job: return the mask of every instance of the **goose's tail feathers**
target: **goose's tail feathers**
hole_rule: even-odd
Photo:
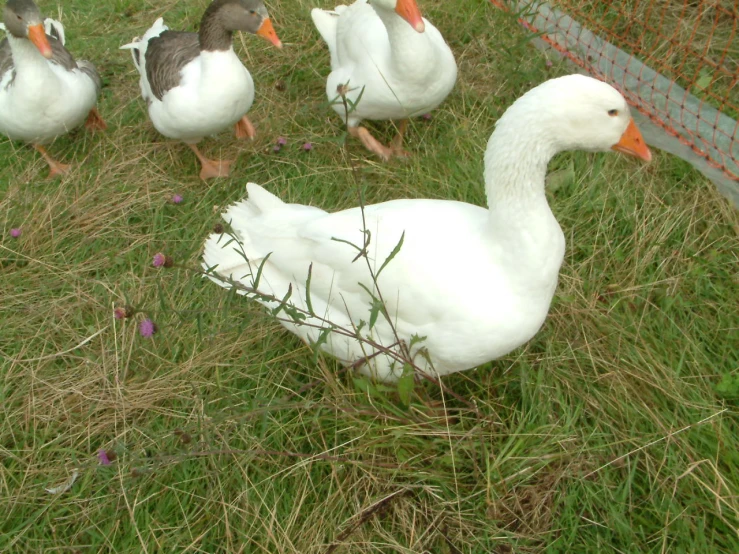
[[[62,23],[58,21],[51,18],[46,18],[44,21],[44,27],[46,35],[52,36],[59,40],[63,46],[65,43],[65,32]]]
[[[255,274],[258,269],[259,260],[248,260],[247,252],[251,251],[251,239],[247,231],[248,223],[262,214],[286,206],[283,201],[257,184],[248,182],[246,189],[248,194],[247,198],[232,205],[222,214],[222,218],[231,226],[231,231],[227,233],[214,233],[205,241],[202,268],[208,272],[207,276],[214,282],[225,288],[230,288],[231,284],[218,277],[220,276],[247,283],[251,282],[250,276]]]
[[[169,29],[163,22],[163,18],[159,17],[154,23],[145,33],[142,37],[136,37],[129,43],[118,48],[123,49],[130,49],[132,52],[133,63],[140,73],[142,69],[142,58],[145,54],[149,40],[159,35]]]

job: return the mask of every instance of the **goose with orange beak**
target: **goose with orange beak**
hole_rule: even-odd
[[[246,115],[253,103],[255,91],[252,77],[233,50],[233,32],[244,31],[259,35],[268,40],[278,48],[282,47],[262,0],[213,0],[202,16],[198,33],[170,31],[160,17],[144,35],[121,48],[132,50],[133,62],[140,74],[140,86],[152,123],[162,135],[185,142],[196,155],[201,165],[200,178],[204,180],[229,175],[231,161],[209,159],[200,152],[196,144],[205,136],[217,134],[232,126],[238,138],[254,138],[255,128]]]
[[[93,64],[84,60],[77,61],[65,47],[64,27],[57,21],[43,18],[33,0],[8,0],[4,8],[4,27],[8,37],[0,43],[0,131],[13,140],[30,142],[43,157],[49,166],[49,178],[66,173],[69,166],[53,159],[43,146],[86,122],[89,129],[104,129],[105,125],[95,107],[101,85],[101,80]]]
[[[276,314],[291,307],[305,318],[281,317],[280,322],[307,344],[317,345],[345,365],[383,381],[395,381],[404,375],[410,358],[423,373],[435,376],[471,369],[505,355],[529,341],[543,325],[557,287],[558,276],[565,254],[565,235],[549,206],[545,189],[547,164],[559,152],[577,150],[605,152],[615,150],[649,161],[652,155],[632,120],[626,100],[616,89],[601,81],[577,74],[549,80],[525,93],[499,117],[484,153],[485,207],[456,200],[405,198],[328,213],[316,207],[287,203],[255,183],[247,184],[247,198],[230,206],[221,217],[229,224],[229,233],[212,233],[204,245],[203,267],[211,281],[228,289],[239,283],[238,292],[261,303]],[[367,243],[363,229],[373,231],[365,254],[372,263],[356,263],[356,244]],[[375,290],[382,290],[384,312],[373,324],[365,325],[377,312]],[[451,181],[448,186],[471,190],[478,184]],[[577,168],[586,177],[590,169],[585,166]],[[575,235],[585,244],[593,238]],[[347,331],[364,328],[362,335]],[[584,177],[577,182],[588,186]]]
[[[408,118],[426,114],[441,104],[451,91],[456,81],[457,68],[453,53],[438,30],[422,16],[416,0],[372,0],[371,5],[365,0],[357,0],[353,5],[338,6],[332,11],[312,9],[312,17],[315,25],[329,48],[332,70],[327,80],[326,92],[333,109],[344,119],[350,133],[359,139],[365,147],[386,161],[395,156],[407,156],[402,145]],[[398,133],[388,147],[373,137],[367,128],[360,125],[363,120],[398,120]]]

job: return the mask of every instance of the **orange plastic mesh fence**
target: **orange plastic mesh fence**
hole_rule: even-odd
[[[670,134],[691,148],[693,152],[734,182],[739,180],[739,35],[739,0],[651,0],[597,1],[590,0],[514,1],[491,0],[494,5],[518,14],[519,22],[562,54],[595,76],[615,85],[631,104]]]

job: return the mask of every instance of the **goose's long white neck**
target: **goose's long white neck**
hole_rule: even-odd
[[[509,110],[498,122],[494,132],[489,140],[485,155],[485,181],[488,206],[493,210],[528,206],[541,200],[545,200],[544,183],[548,162],[556,153],[556,148],[551,137],[537,123],[535,114],[527,113],[519,114]]]
[[[16,73],[14,85],[17,86],[27,82],[38,84],[42,80],[47,81],[55,77],[48,61],[44,58],[36,47],[30,40],[23,38],[18,38],[8,33],[7,37],[12,53]]]
[[[392,60],[392,68],[407,81],[413,81],[416,75],[422,78],[430,71],[436,71],[435,65],[436,61],[426,33],[419,33],[413,29],[409,23],[398,15],[394,10],[388,10],[380,6],[372,4],[371,5],[385,26],[390,44]]]
[[[555,140],[537,120],[537,112],[524,110],[509,110],[498,122],[496,129],[489,141],[485,156],[485,175],[486,193],[489,209],[488,233],[493,237],[495,242],[517,267],[521,275],[526,274],[527,268],[537,278],[555,280],[564,255],[564,236],[549,207],[545,194],[545,177],[548,163],[558,150]]]

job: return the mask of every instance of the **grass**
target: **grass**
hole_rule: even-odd
[[[566,234],[569,245],[556,298],[544,328],[528,345],[479,369],[444,378],[445,391],[429,383],[418,385],[407,408],[394,392],[354,383],[330,358],[318,356],[272,321],[259,307],[225,293],[185,268],[197,265],[202,244],[222,207],[242,197],[246,180],[259,182],[284,198],[333,210],[356,205],[357,192],[340,139],[342,127],[323,99],[328,53],[310,24],[308,0],[271,6],[276,28],[286,46],[281,52],[256,37],[237,38],[237,48],[256,79],[258,96],[251,114],[259,137],[248,145],[225,135],[203,142],[205,153],[238,159],[232,178],[202,184],[189,149],[158,136],[148,122],[128,53],[116,50],[165,12],[172,27],[193,28],[206,2],[151,4],[136,0],[102,3],[80,0],[62,13],[71,50],[98,63],[107,84],[99,107],[110,128],[103,134],[76,132],[50,146],[52,154],[76,167],[64,180],[45,182],[46,167],[34,151],[20,143],[0,142],[0,279],[0,552],[439,552],[552,553],[609,552],[739,552],[739,454],[737,450],[739,217],[711,184],[684,162],[658,152],[649,166],[612,154],[566,154],[554,159],[550,203]],[[439,197],[482,203],[482,152],[497,117],[522,91],[568,68],[548,65],[511,18],[482,2],[460,4],[426,0],[421,7],[445,34],[461,66],[459,84],[430,122],[414,121],[409,136],[410,161],[381,165],[352,140],[348,147],[368,203],[401,197]],[[179,266],[166,271],[150,267],[158,250],[173,255]],[[153,339],[139,337],[136,325],[146,314],[160,327]],[[128,304],[141,311],[130,321],[113,320],[113,307]],[[76,467],[80,476],[68,492],[51,496],[44,489],[65,483]],[[97,463],[100,448],[117,454],[111,466]],[[268,152],[278,135],[290,140],[279,155]],[[427,408],[428,399],[446,401],[447,414]],[[40,2],[47,14],[57,15],[56,3]],[[391,125],[377,125],[378,133],[389,139]],[[175,192],[185,196],[180,206],[168,202]],[[23,227],[20,239],[9,237],[10,227]],[[310,154],[298,147],[308,140],[315,144]]]

